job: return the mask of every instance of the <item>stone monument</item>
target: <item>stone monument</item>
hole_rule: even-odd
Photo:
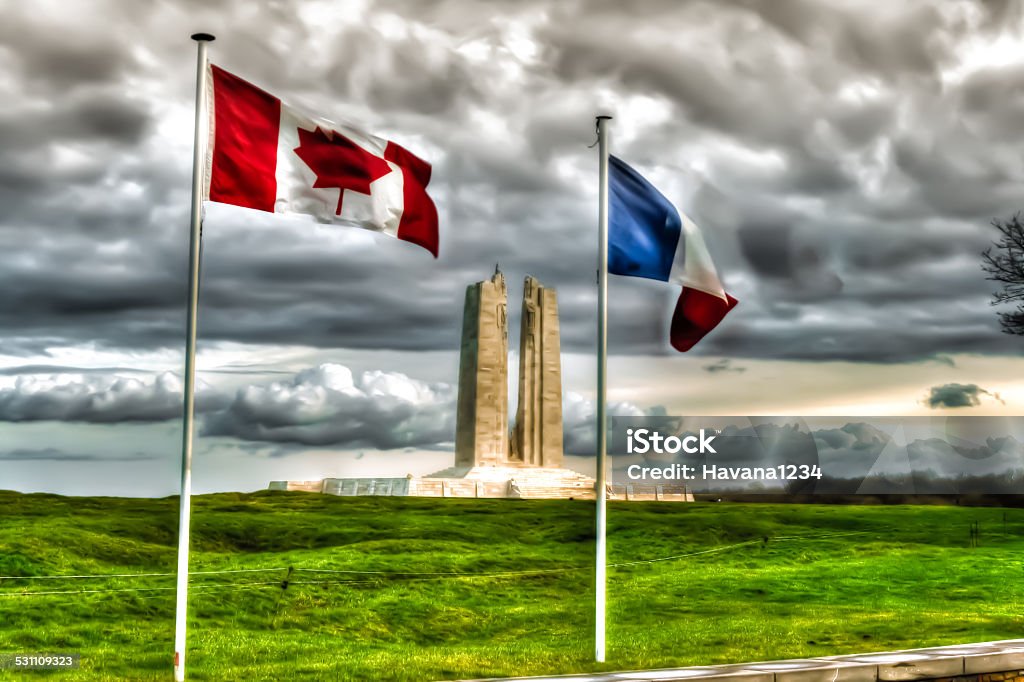
[[[489,280],[467,286],[464,306],[456,421],[455,466],[499,465],[507,462],[509,449],[507,384],[508,364],[507,302],[504,276],[496,266],[494,276]]]
[[[524,284],[520,338],[519,396],[513,436],[510,442],[510,462],[534,466],[557,468],[562,466],[563,445],[562,402],[559,325],[556,291],[544,288],[534,277],[526,276]]]
[[[525,277],[520,327],[519,396],[514,426],[508,427],[508,371],[507,286],[498,266],[491,279],[467,286],[464,307],[457,409],[454,466],[419,480],[418,486],[437,481],[452,494],[472,484],[474,496],[593,498],[594,479],[563,467],[562,395],[559,327],[556,291],[543,287],[534,277]]]
[[[559,328],[556,291],[545,288],[532,276],[525,277],[520,328],[519,397],[514,428],[510,431],[508,425],[508,367],[507,292],[503,275],[497,267],[492,279],[467,286],[464,308],[456,424],[455,468],[490,467],[527,467],[560,468],[562,463],[562,397]]]
[[[560,335],[556,292],[529,276],[525,278],[520,329],[518,404],[514,424],[510,430],[508,410],[508,346],[507,291],[504,277],[497,265],[491,279],[468,285],[464,301],[457,404],[454,466],[424,477],[386,478],[329,478],[318,481],[273,481],[271,490],[304,490],[336,495],[369,495],[498,498],[554,498],[595,499],[595,478],[563,467],[563,443]],[[694,499],[684,486],[609,486],[609,498],[689,501]]]

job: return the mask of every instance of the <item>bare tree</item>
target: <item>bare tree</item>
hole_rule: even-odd
[[[982,255],[982,268],[988,276],[986,279],[999,282],[1002,288],[993,294],[992,305],[1016,303],[1015,310],[998,313],[1002,331],[1009,334],[1024,335],[1024,226],[1018,213],[1006,220],[994,219],[991,224],[999,231],[1000,237]]]

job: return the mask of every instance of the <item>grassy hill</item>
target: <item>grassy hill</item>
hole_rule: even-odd
[[[610,563],[609,592],[609,663],[591,664],[593,502],[334,497],[300,493],[202,495],[194,500],[192,569],[201,572],[191,580],[189,662],[190,680],[424,680],[716,663],[833,654],[1017,637],[1024,634],[1021,570],[1024,565],[1024,510],[996,508],[634,503],[610,503]],[[77,672],[33,674],[37,678],[117,680],[169,679],[173,643],[174,577],[0,580],[0,653],[80,652],[84,663]],[[77,498],[0,492],[0,576],[172,573],[175,565],[176,499]],[[973,548],[969,528],[977,522],[981,541]],[[21,674],[0,672],[0,679],[25,679]]]

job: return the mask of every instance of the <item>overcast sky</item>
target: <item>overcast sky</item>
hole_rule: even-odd
[[[679,356],[667,344],[668,317],[678,291],[662,283],[612,278],[610,398],[624,413],[848,415],[1021,414],[1024,407],[1024,339],[1000,333],[978,254],[996,237],[988,222],[1024,208],[1024,22],[1018,2],[900,2],[749,0],[613,2],[278,1],[270,3],[165,1],[8,4],[0,31],[0,345],[0,488],[165,495],[176,490],[187,255],[196,30],[214,33],[210,61],[317,115],[351,122],[404,145],[434,165],[430,187],[442,222],[439,260],[414,246],[363,232],[210,204],[206,213],[199,339],[200,400],[196,489],[254,489],[271,478],[432,471],[449,466],[464,286],[488,276],[498,261],[510,282],[512,345],[516,343],[522,277],[529,273],[559,291],[567,428],[584,431],[592,415],[597,191],[593,115],[611,113],[612,148],[700,225],[723,280],[740,304],[693,352]]]

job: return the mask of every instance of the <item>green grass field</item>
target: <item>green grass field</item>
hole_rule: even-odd
[[[192,577],[188,671],[193,680],[429,680],[750,661],[1000,639],[1024,636],[1024,509],[730,504],[610,503],[609,562],[616,564],[684,555],[678,558],[613,567],[609,574],[609,661],[599,666],[592,663],[592,600],[593,502],[342,497],[295,493],[205,495],[194,499],[192,570],[264,569],[268,572],[202,574]],[[170,679],[174,607],[173,576],[110,579],[0,580],[0,653],[80,652],[82,669],[61,674],[35,673],[34,678],[117,680]],[[0,576],[173,572],[178,504],[172,499],[70,498],[0,492]],[[970,523],[979,522],[980,546],[970,546]],[[20,596],[22,592],[69,592],[62,594]]]

